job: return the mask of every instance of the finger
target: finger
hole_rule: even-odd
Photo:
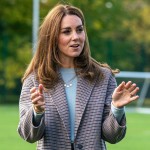
[[[32,104],[37,104],[38,102],[39,100],[40,102],[41,97],[39,97],[41,96],[37,97],[32,100]]]
[[[139,97],[137,94],[136,96],[133,96],[129,99],[132,101],[134,101],[140,98]]]
[[[30,93],[34,93],[36,91],[36,87],[34,87],[30,89]]]
[[[134,82],[128,89],[129,92],[131,92],[136,88],[136,84]]]
[[[125,86],[126,89],[129,89],[132,83],[131,81],[128,81]]]
[[[37,112],[44,112],[45,110],[45,104],[44,104],[40,106],[36,106],[34,105],[33,107],[36,113]]]
[[[45,102],[41,107],[44,111],[45,109]]]
[[[38,90],[40,94],[43,94],[43,85],[41,84],[39,84]]]
[[[39,94],[36,90],[35,92],[31,94],[31,100],[32,100],[39,96]]]
[[[37,107],[39,109],[44,106],[45,106],[45,102],[38,101],[38,103],[34,104],[34,107]]]
[[[125,85],[125,82],[124,81],[120,84],[119,85],[116,89],[116,92],[118,92],[122,90]]]
[[[38,103],[38,101],[39,101],[43,102],[44,100],[44,99],[43,95],[39,95],[39,96],[34,98],[33,100],[32,98],[32,103]]]
[[[33,107],[34,107],[37,112],[37,108],[38,110],[39,111],[44,111],[45,109],[45,102],[40,102],[36,104],[35,103]]]
[[[137,87],[130,93],[132,97],[133,96],[136,95],[139,90],[139,87]]]

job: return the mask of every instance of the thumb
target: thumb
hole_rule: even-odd
[[[38,90],[40,94],[43,94],[43,85],[41,84],[39,84]]]

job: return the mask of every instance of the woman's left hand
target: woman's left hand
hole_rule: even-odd
[[[139,97],[140,96],[136,95],[139,90],[139,86],[138,88],[135,83],[133,83],[130,81],[129,80],[126,84],[124,81],[114,90],[112,97],[112,103],[116,108],[120,108],[128,104],[133,101],[137,100]]]

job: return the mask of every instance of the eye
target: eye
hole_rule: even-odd
[[[63,31],[62,32],[62,33],[67,35],[70,34],[71,31],[69,30],[65,30]]]
[[[77,32],[80,33],[83,31],[83,27],[79,27],[78,29],[77,27]]]

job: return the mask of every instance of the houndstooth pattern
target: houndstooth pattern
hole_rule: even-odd
[[[96,81],[92,83],[90,83],[82,78],[78,78],[77,88],[76,103],[75,129],[75,139],[74,144],[75,150],[106,150],[105,140],[111,143],[116,143],[123,139],[125,135],[126,131],[126,123],[125,114],[119,126],[115,118],[110,109],[111,97],[112,93],[116,86],[116,80],[108,69],[102,69],[105,75],[105,79],[99,82]],[[33,86],[38,87],[38,83],[35,79],[34,74],[31,74],[24,82],[22,88],[19,105],[20,115],[20,119],[18,127],[18,131],[21,137],[25,140],[31,143],[37,142],[37,150],[71,150],[70,133],[69,114],[68,107],[66,99],[65,91],[61,77],[58,83],[52,90],[44,91],[44,95],[46,103],[46,110],[44,115],[39,126],[37,127],[33,126],[32,120],[33,118],[33,112],[32,105],[30,97],[30,90]]]

